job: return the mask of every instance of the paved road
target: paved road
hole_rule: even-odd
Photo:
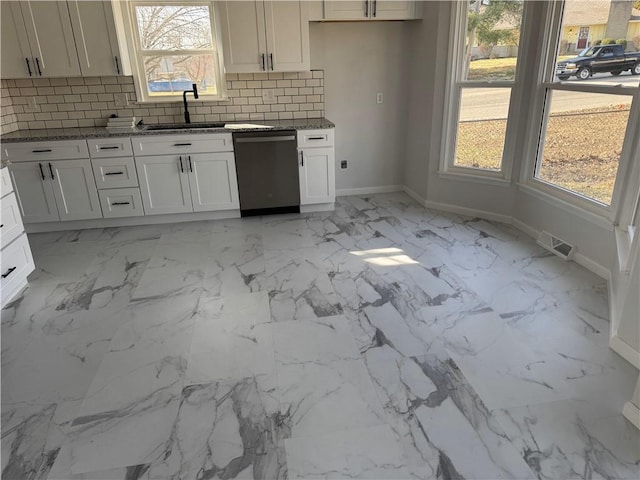
[[[464,90],[463,102],[464,107],[459,118],[463,121],[472,120],[503,119],[507,116],[509,100],[509,89],[490,89],[490,91],[484,90]],[[554,91],[553,113],[575,110],[579,107],[590,108],[605,106],[615,103],[620,103],[620,97],[611,97],[579,92]],[[581,81],[573,78],[566,83],[573,83],[603,85],[616,85],[620,84],[632,86],[638,86],[640,77],[631,75],[627,72],[615,78],[609,74],[596,74],[590,79],[586,81]]]

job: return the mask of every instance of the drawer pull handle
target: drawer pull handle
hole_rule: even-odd
[[[2,274],[1,276],[3,279],[8,277],[12,272],[16,270],[17,267],[12,267],[8,269],[6,273]]]
[[[105,172],[104,176],[105,175],[107,176],[114,175],[123,175],[124,173],[123,171],[119,171],[117,172]]]
[[[37,57],[35,57],[36,64],[39,76],[42,76],[42,73],[40,65],[39,58]]]
[[[177,146],[175,147],[182,146],[190,146],[193,144],[191,143],[176,143],[172,146]]]
[[[38,165],[40,170],[41,176],[43,181],[45,180],[45,176],[42,165],[40,162]]]
[[[188,159],[190,172],[193,172],[193,168],[191,158],[191,156],[188,156]]]
[[[100,145],[99,150],[111,150],[120,149],[120,146],[101,146]]]
[[[130,202],[114,202],[110,204],[113,206],[126,205],[130,205]]]
[[[53,151],[50,149],[35,149],[37,150],[32,150],[32,153],[48,153]]]
[[[32,76],[32,72],[29,59],[27,58],[25,58],[26,64],[27,64],[28,72],[30,77]]]
[[[55,180],[55,176],[54,175],[51,163],[48,163],[51,176],[51,179],[54,180]]]
[[[182,156],[180,156],[179,159],[179,164],[181,173],[184,173],[184,170],[182,160]]]
[[[323,136],[319,136],[315,137],[308,137],[308,140],[325,140],[325,137]]]

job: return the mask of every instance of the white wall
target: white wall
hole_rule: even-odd
[[[410,22],[335,22],[319,23],[311,22],[310,27],[311,65],[313,69],[323,69],[325,73],[324,85],[325,93],[325,116],[336,124],[336,189],[346,189],[403,184],[408,95],[406,86],[408,78],[406,64],[407,57],[404,32]],[[339,170],[339,161],[348,160],[348,170]],[[379,92],[384,94],[384,104],[376,104],[376,96]]]

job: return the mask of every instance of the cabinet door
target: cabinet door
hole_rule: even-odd
[[[29,0],[19,2],[22,12],[33,57],[39,65],[35,66],[34,77],[36,71],[43,76],[48,77],[80,76],[80,70],[68,8],[66,1]]]
[[[189,170],[189,180],[193,207],[193,211],[204,211],[238,209],[239,201],[234,154],[230,152],[226,153],[195,154],[187,156],[187,162]]]
[[[82,76],[118,75],[122,73],[115,25],[110,2],[103,1],[69,0],[68,5]]]
[[[299,1],[265,1],[265,17],[267,45],[267,49],[269,56],[269,65],[273,71],[305,71],[310,69],[310,63],[308,7],[307,2]]]
[[[31,223],[55,221],[60,219],[58,214],[52,185],[49,174],[46,170],[47,165],[40,162],[11,163],[10,171],[24,223]]]
[[[300,205],[322,203],[331,203],[335,201],[335,156],[333,148],[313,148],[301,150],[299,177],[300,181]]]
[[[415,18],[415,1],[411,0],[404,1],[396,0],[375,0],[371,6],[371,18],[382,20],[406,20]]]
[[[188,167],[185,163],[186,156],[168,155],[140,157],[135,160],[144,207],[145,215],[192,212],[191,196],[189,188]],[[180,160],[183,162],[181,167]]]
[[[85,160],[65,160],[55,161],[48,164],[55,197],[59,215],[61,220],[75,220],[103,218],[90,160]]]
[[[265,70],[267,66],[264,15],[264,4],[262,0],[253,1],[225,1],[219,3],[220,22],[223,39],[222,43],[226,73],[244,73],[259,72]]]
[[[324,1],[324,19],[345,20],[362,20],[368,18],[372,4],[372,0],[356,1],[332,1]]]
[[[1,12],[0,41],[0,67],[2,74],[2,78],[27,78],[30,76],[27,61],[31,63],[30,67],[32,75],[35,72],[23,19],[19,3],[4,1],[0,3]]]

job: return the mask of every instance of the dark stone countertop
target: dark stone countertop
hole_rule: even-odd
[[[72,140],[77,139],[123,137],[146,135],[164,135],[226,133],[261,130],[260,128],[249,128],[245,129],[231,128],[204,128],[172,130],[145,130],[144,126],[131,131],[117,132],[111,132],[103,127],[91,127],[31,130],[20,130],[6,134],[0,136],[0,143],[12,143],[34,141]],[[270,130],[285,130],[289,129],[302,130],[335,128],[334,124],[325,118],[315,118],[311,119],[277,120],[230,122],[226,124],[250,124],[271,126]]]

